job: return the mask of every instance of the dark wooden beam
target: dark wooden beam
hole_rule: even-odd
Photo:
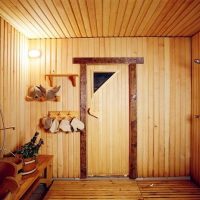
[[[135,179],[137,176],[137,88],[136,65],[134,64],[129,64],[129,177],[133,179]]]
[[[143,64],[144,62],[144,58],[142,57],[134,57],[136,58],[132,57],[77,57],[73,58],[73,64]]]
[[[85,125],[85,129],[81,132],[80,137],[80,178],[86,178],[87,176],[87,156],[86,151],[87,153],[86,147],[87,149],[86,142],[86,134],[87,130],[86,123],[86,116],[87,112],[86,112],[87,94],[87,83],[86,64],[81,64],[80,67],[80,119]]]

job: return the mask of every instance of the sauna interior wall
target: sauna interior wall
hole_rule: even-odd
[[[24,101],[25,94],[29,85],[29,72],[27,55],[28,47],[28,39],[24,35],[20,33],[9,24],[0,17],[0,108],[4,116],[5,127],[14,126],[16,130],[6,130],[5,147],[8,151],[13,151],[19,145],[24,143],[29,137],[30,127],[30,104]],[[3,131],[0,132],[1,146],[3,139]],[[3,126],[2,121],[0,116],[0,129]]]
[[[198,33],[192,37],[192,117],[192,127],[191,146],[191,174],[193,179],[199,184],[200,184],[200,119],[193,116],[197,115],[200,115],[200,107],[199,103],[200,95],[200,64],[197,64],[193,62],[194,59],[199,58],[200,58],[200,33]]]
[[[134,38],[113,38],[51,39],[29,40],[29,48],[34,48],[41,49],[41,57],[36,59],[29,59],[30,77],[30,85],[37,85],[41,84],[48,87],[48,80],[45,80],[45,73],[79,73],[79,65],[72,64],[72,57],[79,57],[144,57],[144,65],[137,65],[137,86],[138,134],[137,143],[138,151],[137,153],[138,177],[186,176],[190,176],[190,142],[191,120],[191,42],[190,38],[182,38],[136,37]],[[43,147],[41,153],[54,155],[54,160],[53,173],[54,177],[79,177],[80,165],[79,158],[80,152],[79,145],[79,133],[71,133],[67,134],[63,133],[51,134],[42,132],[42,136],[45,142]],[[64,78],[56,78],[53,85],[62,85],[58,95],[62,97],[60,102],[30,102],[30,124],[31,129],[29,134],[35,131],[40,118],[52,110],[70,110],[79,111],[79,77],[76,87],[73,87],[68,79]]]

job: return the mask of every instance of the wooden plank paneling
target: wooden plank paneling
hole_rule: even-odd
[[[79,73],[79,66],[76,70],[72,67],[72,56],[78,56],[76,52],[78,52],[78,46],[77,41],[57,39],[58,40],[29,40],[29,47],[30,49],[34,48],[41,49],[42,53],[41,57],[36,59],[29,59],[29,65],[31,73],[30,85],[37,85],[41,84],[47,88],[50,88],[49,80],[45,80],[45,74],[54,73],[59,73],[57,74],[66,73]],[[45,143],[42,148],[42,152],[54,155],[53,164],[53,177],[79,177],[80,175],[80,134],[78,133],[71,133],[67,134],[60,132],[56,134],[51,134],[44,131],[40,130],[42,132],[41,137],[44,139]],[[48,111],[52,111],[61,110],[65,111],[69,110],[74,111],[79,111],[79,82],[77,77],[77,83],[76,87],[72,87],[71,81],[65,78],[59,77],[54,80],[54,85],[61,85],[61,88],[59,92],[58,96],[61,96],[61,101],[56,103],[51,101],[42,103],[36,102],[31,102],[31,117],[32,121],[31,126],[31,130],[35,130],[36,127],[39,123],[40,118],[48,114]],[[35,68],[37,65],[37,69]]]
[[[144,64],[137,64],[137,91],[138,95],[137,116],[138,123],[137,144],[137,168],[139,177],[186,176],[190,176],[190,139],[191,91],[191,76],[190,72],[191,68],[190,42],[190,38],[143,38],[105,38],[95,39],[95,38],[51,40],[47,39],[43,40],[30,40],[31,47],[40,47],[43,51],[40,59],[31,60],[30,69],[34,74],[34,78],[32,78],[30,84],[38,84],[42,83],[49,87],[49,82],[44,80],[44,68],[46,73],[65,73],[79,73],[80,68],[79,64],[73,64],[72,57],[132,57],[144,57]],[[62,149],[59,145],[61,140],[61,136],[46,133],[42,133],[42,137],[45,137],[46,142],[42,150],[48,154],[58,155],[54,161],[55,168],[54,173],[55,177],[63,175],[63,177],[80,177],[80,133],[62,134]],[[74,88],[69,80],[63,79],[58,78],[56,83],[61,85],[61,90],[58,95],[62,97],[62,104],[54,102],[43,102],[40,108],[36,107],[37,102],[30,102],[32,113],[34,108],[42,109],[32,116],[34,124],[30,123],[33,130],[40,117],[46,114],[50,110],[54,109],[79,111],[79,81],[77,81],[77,86]],[[59,167],[62,163],[64,167]],[[64,159],[63,162],[58,159]],[[59,148],[59,156],[57,151]]]
[[[190,40],[187,38],[159,38],[148,38],[100,39],[48,40],[29,40],[29,48],[41,48],[42,52],[41,58],[34,60],[29,58],[29,64],[31,77],[29,79],[29,69],[25,67],[27,63],[26,57],[24,57],[27,52],[27,42],[26,38],[1,19],[1,62],[0,81],[1,93],[0,98],[7,124],[15,125],[17,129],[16,133],[8,132],[9,143],[7,149],[14,149],[18,145],[23,143],[29,139],[37,128],[39,122],[39,118],[47,114],[48,110],[75,110],[79,111],[79,85],[74,89],[68,80],[57,80],[55,84],[60,84],[62,87],[60,95],[64,101],[59,103],[49,102],[40,103],[36,102],[25,102],[24,97],[30,85],[41,84],[48,86],[48,82],[44,80],[44,74],[52,72],[57,73],[66,73],[79,72],[79,65],[72,65],[72,57],[83,56],[88,57],[97,56],[115,56],[119,57],[124,56],[131,57],[130,52],[134,52],[134,56],[144,56],[145,61],[144,65],[138,65],[139,69],[137,70],[139,83],[137,88],[138,92],[138,148],[142,151],[138,151],[138,176],[142,177],[155,176],[185,176],[189,175],[190,139],[190,93],[191,87],[190,82],[191,78],[190,69]],[[54,154],[54,177],[80,177],[80,156],[79,143],[80,137],[79,133],[71,134],[58,133],[58,135],[49,134],[42,132],[41,136],[45,140],[45,144],[42,148],[42,152],[49,154]],[[193,158],[192,167],[193,177],[198,180],[199,172],[198,173],[199,160],[197,152],[199,144],[195,142],[192,146]],[[193,91],[198,91],[198,67],[194,64],[193,71]],[[193,38],[193,57],[199,56],[199,37],[198,35]],[[196,135],[198,128],[193,118],[194,125],[192,137],[193,141],[198,141],[198,135]],[[198,112],[197,104],[193,104],[193,112]],[[197,101],[198,94],[193,93],[194,100]],[[14,114],[9,118],[11,112]]]
[[[196,199],[196,200],[200,198],[200,188],[198,187],[190,181],[162,181],[164,180],[158,181],[136,181],[124,179],[117,180],[111,179],[108,180],[100,179],[99,180],[65,181],[55,181],[50,189],[44,199],[78,199],[116,199],[162,199]]]
[[[162,180],[160,181],[153,180],[149,181],[137,181],[138,186],[141,192],[141,196],[145,199],[196,199],[196,200],[200,198],[200,188],[192,182],[187,180]]]
[[[194,64],[194,59],[199,59],[200,57],[200,33],[199,33],[192,37],[192,120],[192,125],[191,144],[191,173],[193,180],[199,184],[200,186],[200,133],[199,135],[200,129],[200,123],[199,118],[195,118],[195,115],[199,116],[200,114],[200,108],[199,104],[200,94],[200,89],[199,84],[200,86],[200,68],[199,70],[200,65],[195,63]]]
[[[109,28],[109,36],[113,37],[114,35],[116,22],[117,18],[117,15],[118,11],[117,13],[119,6],[119,2],[121,1],[117,0],[111,0],[112,9],[110,13],[110,24],[108,28]]]
[[[28,49],[28,41],[26,37],[22,34],[17,31],[10,25],[1,18],[0,19],[0,25],[1,29],[0,34],[0,47],[1,45],[0,54],[0,109],[2,110],[5,120],[5,126],[13,126],[16,128],[15,131],[11,130],[7,130],[6,133],[5,143],[6,153],[9,151],[13,151],[20,145],[25,142],[26,137],[26,133],[30,131],[29,127],[26,125],[30,124],[29,109],[30,111],[29,103],[25,103],[24,97],[25,97],[28,84],[29,84],[29,74],[27,53]],[[1,140],[1,146],[3,141],[2,131],[0,136]],[[0,127],[2,127],[2,123],[0,119]]]
[[[2,3],[1,1],[0,3],[1,7],[0,8],[1,18],[3,15],[3,19],[4,19],[11,24],[19,31],[22,33],[27,35],[28,34],[31,38],[31,36],[33,37],[37,36],[35,35],[39,36],[31,27],[29,30],[29,26],[26,23],[26,26],[22,20],[18,17],[17,12],[12,12],[12,9],[10,9],[6,7],[5,8],[3,4]],[[17,21],[13,21],[13,19],[17,19]]]
[[[101,179],[97,180],[93,180],[71,181],[55,181],[52,186],[51,188],[45,197],[45,199],[142,199],[141,196],[138,186],[136,181],[131,181],[127,179],[114,180],[110,179],[111,180],[104,180]]]
[[[29,5],[33,8],[34,6],[34,9],[32,9],[32,12],[29,11],[31,15],[34,15],[34,13],[37,13],[38,17],[39,18],[41,19],[51,34],[51,38],[58,37],[56,38],[60,37],[58,33],[55,29],[55,28],[51,26],[50,18],[49,20],[46,15],[43,12],[41,8],[35,0],[28,0]],[[59,7],[59,4],[58,5]]]
[[[190,172],[190,146],[191,82],[190,66],[191,58],[190,52],[191,48],[189,38],[106,38],[95,39],[93,38],[87,39],[57,39],[29,40],[29,48],[39,48],[43,51],[41,57],[36,59],[29,59],[29,68],[27,68],[27,52],[28,48],[27,39],[1,18],[0,44],[1,48],[0,53],[0,103],[5,116],[5,121],[7,125],[12,125],[16,126],[16,132],[8,131],[6,148],[10,150],[15,149],[18,145],[28,141],[38,127],[39,119],[51,110],[70,110],[79,111],[79,82],[74,88],[69,80],[58,78],[55,83],[62,86],[58,96],[61,96],[62,102],[29,102],[23,101],[29,86],[42,84],[49,88],[49,83],[45,79],[45,73],[79,73],[80,66],[72,63],[72,57],[123,57],[144,57],[144,64],[137,66],[137,75],[138,83],[137,87],[138,95],[137,115],[138,123],[138,135],[137,144],[138,146],[137,159],[138,177],[161,176],[188,176]],[[41,131],[41,137],[44,139],[45,143],[41,151],[45,153],[54,155],[54,177],[80,177],[80,133],[71,133],[67,134],[59,133],[54,135]],[[197,152],[199,152],[198,120],[193,118],[192,145],[192,176],[198,183],[200,174],[199,171],[199,158]],[[199,70],[196,64],[193,67],[193,114],[199,114],[198,100],[199,96],[198,92],[199,88]],[[193,58],[199,57],[199,45],[200,37],[198,33],[193,39]],[[122,102],[119,98],[117,101]]]
[[[82,37],[86,37],[86,28],[85,28],[81,12],[80,13],[80,9],[79,4],[77,0],[73,1],[75,0],[69,0],[70,4],[76,20],[77,26],[78,26]]]
[[[128,65],[119,65],[113,64],[112,66],[108,65],[87,65],[87,80],[88,84],[87,91],[88,99],[87,104],[91,111],[91,113],[94,112],[94,117],[90,115],[87,116],[87,125],[88,129],[87,133],[88,149],[88,176],[128,176],[128,168],[129,134],[129,123],[128,118],[129,114],[128,95]],[[93,72],[115,72],[112,77],[110,77],[94,94],[93,87]],[[118,96],[118,98],[114,97]]]
[[[16,28],[30,38],[40,38],[93,37],[97,37],[142,36],[191,36],[200,30],[199,20],[200,16],[200,5],[199,0],[190,0],[186,1],[180,0],[126,0],[47,0],[43,1],[39,0],[1,0],[0,5],[0,15]]]

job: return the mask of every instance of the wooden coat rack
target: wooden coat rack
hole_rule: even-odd
[[[49,111],[48,114],[49,117],[52,118],[61,118],[59,119],[65,118],[69,119],[74,117],[78,117],[78,112],[74,111]]]

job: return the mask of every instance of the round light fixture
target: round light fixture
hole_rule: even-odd
[[[194,61],[196,64],[200,64],[200,59],[194,59]]]
[[[41,56],[41,54],[40,50],[32,49],[33,50],[29,50],[28,54],[30,58],[37,58]]]

